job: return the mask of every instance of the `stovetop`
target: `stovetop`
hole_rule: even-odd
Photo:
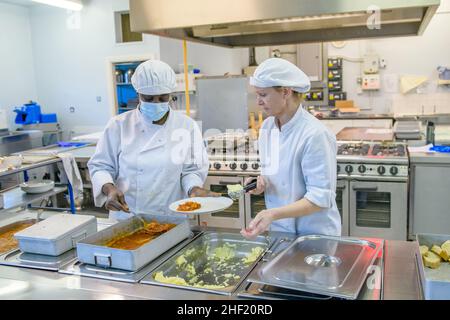
[[[338,142],[338,150],[337,152],[338,156],[353,156],[370,157],[377,156],[375,157],[396,158],[402,158],[407,157],[406,145],[402,143],[384,143],[362,142]]]

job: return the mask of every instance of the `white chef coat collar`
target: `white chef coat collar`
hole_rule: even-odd
[[[285,124],[282,126],[280,132],[284,134],[285,133],[289,132],[298,122],[302,116],[303,110],[302,104],[300,104],[296,112],[292,118]],[[274,119],[276,127],[279,128],[277,121]]]

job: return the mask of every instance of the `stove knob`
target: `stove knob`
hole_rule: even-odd
[[[221,164],[219,163],[214,163],[214,167],[217,171],[218,170],[221,168]]]
[[[237,168],[237,164],[235,163],[231,163],[229,167],[231,168],[229,169],[235,170]]]
[[[248,166],[246,163],[242,163],[240,166],[241,169],[243,170],[247,170]]]
[[[253,163],[252,166],[253,171],[254,170],[258,170],[259,168],[259,164],[257,163]]]
[[[361,173],[367,172],[366,171],[366,166],[365,165],[361,165],[358,167],[358,171]]]
[[[397,175],[398,173],[398,168],[396,167],[391,167],[390,170],[391,175]]]
[[[341,169],[340,165],[337,165],[337,173],[340,173]]]
[[[349,174],[353,172],[353,167],[351,165],[347,165],[345,168],[345,171]]]
[[[381,175],[385,174],[386,170],[384,166],[380,166],[379,168],[378,166],[377,172]]]

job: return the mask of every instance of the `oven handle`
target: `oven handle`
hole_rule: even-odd
[[[229,185],[238,184],[235,182],[219,181],[219,184],[222,185]]]
[[[378,189],[378,187],[376,186],[366,186],[368,187],[360,186],[354,186],[351,188],[355,191],[377,191]]]

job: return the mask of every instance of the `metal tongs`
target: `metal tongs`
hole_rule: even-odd
[[[253,190],[257,187],[257,179],[255,178],[248,184],[244,186],[238,191],[230,191],[228,192],[228,196],[233,200],[237,200],[247,192]]]

